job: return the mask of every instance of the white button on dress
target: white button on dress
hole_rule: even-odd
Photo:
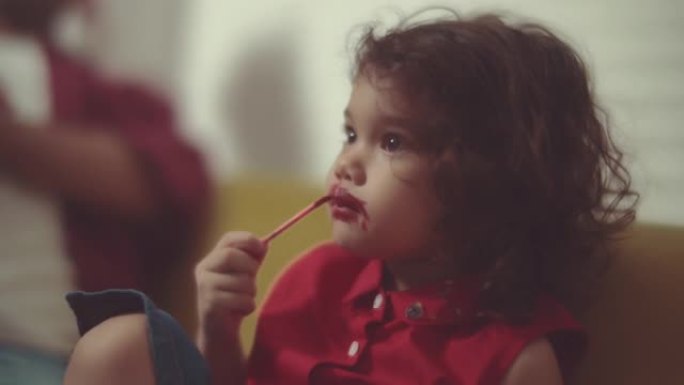
[[[372,307],[374,308],[372,309],[378,309],[382,306],[384,299],[382,294],[377,294],[374,299]]]
[[[358,341],[354,340],[350,345],[347,353],[349,357],[353,357],[358,353],[360,345]]]

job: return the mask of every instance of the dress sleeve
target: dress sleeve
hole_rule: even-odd
[[[537,339],[546,338],[551,343],[564,379],[568,381],[577,367],[586,350],[588,340],[586,333],[578,321],[561,305],[549,297],[541,297],[538,302],[537,310],[532,322],[516,327],[512,327],[508,329],[512,337],[511,343],[507,344],[499,357],[499,367],[504,370],[500,372],[505,373],[526,346]]]

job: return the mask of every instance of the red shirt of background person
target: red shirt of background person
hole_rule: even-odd
[[[345,142],[329,178],[334,246],[314,250],[287,270],[272,290],[259,315],[254,349],[246,362],[237,335],[242,317],[254,310],[254,276],[269,246],[250,233],[229,232],[196,268],[200,322],[198,345],[210,364],[213,384],[383,383],[497,385],[562,384],[583,345],[578,328],[567,310],[580,304],[605,265],[608,241],[635,218],[629,175],[594,102],[583,63],[573,49],[540,25],[511,23],[493,15],[469,18],[450,17],[421,23],[410,18],[385,34],[367,33],[358,47],[352,93],[345,111]]]
[[[50,27],[52,21],[67,1],[47,0],[3,0],[0,4],[0,46],[3,55],[0,64],[0,88],[7,107],[0,116],[0,240],[4,248],[0,254],[0,282],[2,286],[0,305],[0,370],[4,384],[61,384],[67,358],[78,338],[72,315],[64,298],[66,292],[77,289],[94,291],[111,288],[135,288],[149,292],[152,274],[163,274],[170,262],[188,253],[206,211],[209,182],[202,160],[196,150],[180,137],[168,102],[143,86],[105,78],[66,54],[53,42]]]
[[[116,287],[148,289],[150,274],[163,263],[173,260],[186,252],[206,214],[209,190],[209,180],[200,155],[178,134],[173,111],[165,99],[142,85],[105,78],[92,69],[62,52],[51,40],[51,23],[58,11],[68,3],[90,3],[85,0],[3,0],[0,18],[4,32],[29,35],[41,42],[48,62],[51,97],[52,121],[48,130],[24,130],[5,116],[0,130],[0,169],[19,183],[36,186],[59,197],[62,203],[67,253],[75,262],[77,287],[84,290],[99,290]]]

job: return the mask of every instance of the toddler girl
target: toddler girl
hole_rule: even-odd
[[[196,268],[200,326],[197,344],[209,368],[213,384],[563,384],[586,344],[582,329],[571,314],[583,301],[605,265],[609,239],[633,220],[633,203],[630,179],[595,103],[583,63],[572,48],[540,25],[511,23],[493,14],[469,18],[450,17],[426,22],[406,21],[380,37],[371,28],[358,45],[353,76],[353,91],[344,112],[344,143],[328,177],[329,208],[332,220],[332,242],[315,247],[293,262],[273,287],[260,312],[254,346],[248,359],[244,359],[237,335],[242,318],[254,310],[255,276],[269,246],[253,234],[228,232]],[[108,333],[147,335],[144,315],[110,319]],[[123,352],[108,352],[108,363],[99,373],[137,353],[145,359],[148,347],[132,341]],[[89,350],[86,333],[72,360],[71,378],[77,379],[84,365],[79,361]],[[163,366],[146,358],[143,383],[162,376]],[[71,298],[77,307],[89,298]],[[103,324],[88,333],[102,333]],[[152,338],[153,352],[161,350]]]

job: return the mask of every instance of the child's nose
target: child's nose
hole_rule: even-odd
[[[363,185],[366,181],[366,174],[363,165],[363,163],[359,155],[353,152],[340,154],[335,164],[334,174],[337,179],[341,181],[349,181],[355,185]]]

